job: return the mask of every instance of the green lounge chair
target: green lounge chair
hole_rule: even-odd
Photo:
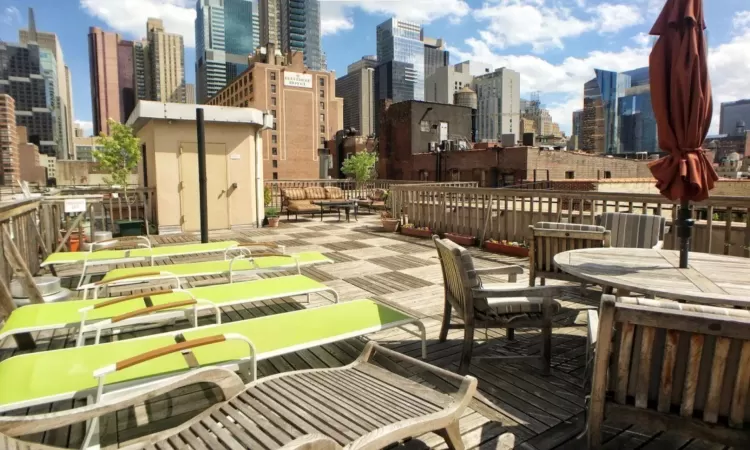
[[[301,273],[301,267],[315,264],[332,263],[334,262],[319,252],[302,252],[296,254],[253,257],[236,256],[230,260],[223,260],[167,265],[152,267],[121,268],[109,271],[100,281],[84,285],[78,288],[84,290],[84,298],[88,297],[88,291],[92,290],[95,299],[101,288],[127,284],[141,283],[170,278],[177,279],[178,287],[181,279],[189,277],[220,275],[228,275],[230,284],[234,281],[235,272],[251,272],[255,273],[274,272],[296,268],[297,274]]]
[[[292,275],[228,284],[207,286],[181,290],[169,290],[112,298],[80,300],[43,304],[33,304],[14,310],[0,330],[0,342],[11,336],[28,335],[17,339],[18,346],[26,349],[33,348],[30,332],[69,328],[78,330],[78,345],[83,345],[85,332],[95,331],[94,344],[98,344],[102,329],[148,323],[156,323],[186,317],[191,318],[196,327],[199,313],[208,311],[215,313],[217,323],[221,323],[220,308],[234,305],[252,303],[276,298],[308,295],[332,292],[334,304],[339,301],[336,291],[304,275]]]
[[[278,248],[283,253],[283,247],[273,243],[255,243],[241,244],[236,241],[225,241],[193,244],[171,245],[156,247],[151,247],[151,241],[143,237],[138,237],[146,243],[139,243],[139,248],[124,250],[95,250],[93,246],[111,243],[115,241],[92,244],[91,250],[87,252],[59,252],[51,254],[42,262],[41,267],[49,267],[54,272],[55,265],[83,264],[83,269],[79,281],[78,288],[86,282],[89,268],[97,266],[149,261],[149,265],[153,266],[156,259],[175,256],[205,254],[205,253],[224,252],[224,260],[230,251],[242,250],[247,251],[247,247],[267,247]]]
[[[13,356],[0,363],[0,412],[62,400],[93,395],[98,399],[108,395],[120,395],[127,389],[177,374],[198,366],[216,366],[248,372],[252,379],[256,378],[258,361],[330,343],[397,327],[403,328],[421,337],[423,356],[426,352],[425,329],[419,320],[393,308],[369,299],[358,300],[229,323],[219,324],[108,343]],[[416,326],[421,333],[417,333],[406,326]],[[193,347],[192,355],[185,355],[184,351]],[[148,364],[138,364],[145,359],[152,359]]]
[[[99,417],[120,410],[124,410],[160,395],[198,383],[208,383],[222,392],[223,400],[172,428],[117,443],[122,450],[149,449],[206,449],[327,450],[378,450],[433,431],[443,438],[450,449],[464,449],[459,422],[476,391],[477,380],[470,376],[461,376],[383,347],[370,341],[356,361],[343,367],[294,371],[268,376],[245,385],[235,373],[222,368],[201,368],[116,397],[110,397],[88,407],[31,416],[0,416],[0,443],[6,448],[33,450],[49,450],[61,448],[17,440],[13,437],[43,432],[81,422],[92,421],[81,449],[99,445],[97,421]],[[452,392],[441,392],[382,368],[371,362],[376,354],[447,380],[458,387]]]

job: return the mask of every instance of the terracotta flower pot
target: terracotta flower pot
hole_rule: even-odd
[[[398,228],[399,223],[399,219],[387,218],[383,218],[385,219],[381,219],[384,231],[389,232],[396,232]]]
[[[450,240],[459,245],[466,247],[475,245],[476,239],[474,236],[465,235],[454,233],[445,233],[443,238]]]
[[[485,241],[485,249],[491,252],[496,253],[502,254],[510,256],[525,257],[529,257],[529,249],[524,247],[506,245],[499,243],[489,242],[491,241]]]
[[[268,226],[274,228],[278,227],[279,225],[280,218],[278,217],[268,217]]]
[[[401,227],[401,234],[416,237],[427,238],[431,238],[434,233],[430,230],[424,230],[412,228],[407,227],[407,228]]]

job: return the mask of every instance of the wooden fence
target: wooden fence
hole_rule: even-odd
[[[474,236],[483,241],[490,238],[523,241],[528,238],[528,227],[536,222],[545,221],[594,224],[597,216],[604,212],[626,212],[663,215],[671,226],[680,206],[658,195],[515,189],[477,188],[411,185],[392,185],[390,198],[393,210],[399,216],[406,215],[408,221],[418,226],[428,227],[438,233],[453,232]],[[692,205],[697,221],[693,233],[693,250],[704,252],[750,257],[750,199],[742,197],[713,197],[705,201]],[[665,242],[665,248],[678,248],[676,227],[672,226]]]

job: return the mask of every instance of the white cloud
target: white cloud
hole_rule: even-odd
[[[91,121],[75,120],[75,124],[83,129],[84,133],[84,136],[89,136],[93,135],[93,122]]]
[[[745,31],[750,27],[750,11],[743,11],[736,13],[733,19],[733,26],[735,30],[740,32]]]
[[[615,33],[623,29],[642,23],[644,19],[638,8],[632,5],[618,4],[600,4],[595,7],[588,10],[596,15],[600,33]]]
[[[563,39],[578,36],[596,28],[596,23],[592,20],[586,20],[575,17],[568,8],[545,4],[544,0],[499,0],[499,2],[484,4],[482,8],[474,11],[474,16],[477,21],[489,21],[487,28],[479,33],[484,41],[491,42],[492,46],[500,49],[522,45],[531,45],[534,52],[541,52],[550,48],[564,48]]]
[[[635,36],[631,39],[637,44],[642,47],[651,46],[654,36],[652,36],[644,32],[640,32]]]
[[[714,98],[714,115],[711,128],[711,133],[718,133],[720,106],[722,102],[734,101],[748,97],[747,82],[747,75],[750,71],[750,61],[747,57],[750,52],[750,12],[746,11],[736,13],[733,21],[734,29],[734,36],[729,42],[710,48],[708,60]]]
[[[0,23],[8,25],[21,24],[21,16],[20,12],[16,7],[12,6],[8,6],[2,11],[2,15],[0,15]]]
[[[86,13],[103,21],[113,30],[126,34],[131,38],[139,38],[145,36],[147,18],[161,18],[164,22],[165,30],[170,33],[175,33],[183,36],[185,46],[191,48],[195,47],[195,2],[191,0],[80,0],[80,5]]]
[[[401,19],[421,23],[428,23],[443,18],[447,18],[454,23],[470,13],[470,8],[465,0],[412,0],[408,1],[398,0],[321,0],[321,30],[324,35],[330,35],[342,31],[354,29],[354,21],[352,15],[353,10],[358,8],[367,13],[389,16],[395,16]]]

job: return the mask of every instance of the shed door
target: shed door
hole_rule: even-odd
[[[208,226],[210,230],[229,229],[229,213],[227,193],[228,186],[227,171],[227,156],[224,144],[216,144],[206,143],[206,149]],[[198,162],[197,143],[181,143],[182,152],[179,159],[181,186],[180,196],[182,220],[182,230],[186,232],[200,231],[200,207],[198,173]]]

